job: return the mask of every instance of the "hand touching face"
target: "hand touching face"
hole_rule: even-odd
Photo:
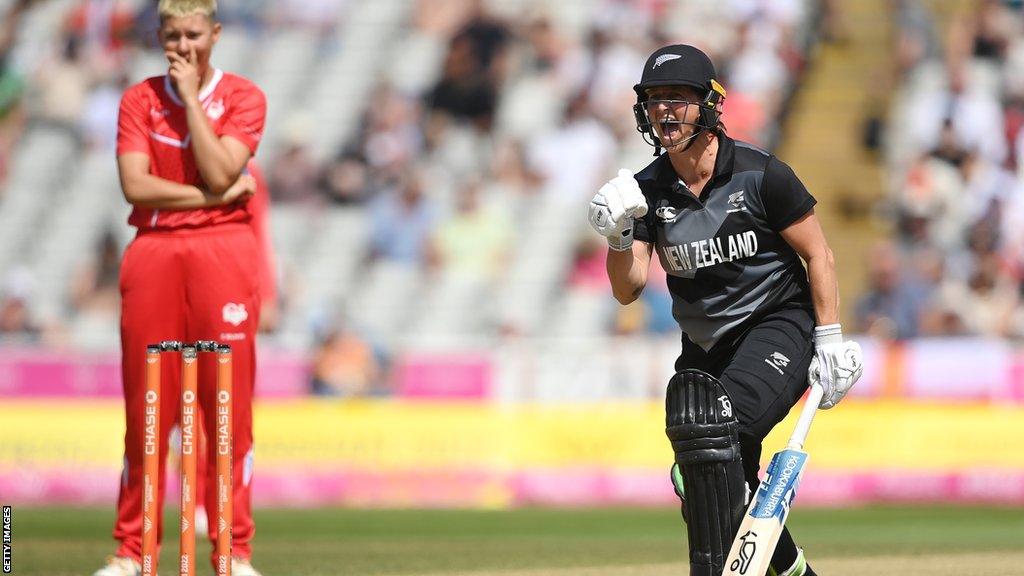
[[[168,74],[181,98],[197,97],[202,80],[209,69],[209,62],[213,47],[219,37],[221,26],[204,15],[196,14],[191,16],[165,18],[161,24],[159,38],[169,64]]]

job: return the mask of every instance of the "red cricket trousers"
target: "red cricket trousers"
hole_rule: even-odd
[[[233,353],[233,556],[251,558],[251,540],[255,531],[251,503],[251,483],[253,472],[252,402],[255,371],[255,337],[259,321],[258,269],[260,257],[251,227],[244,223],[230,223],[195,229],[141,232],[127,248],[122,263],[120,285],[122,300],[122,369],[126,416],[125,457],[113,536],[121,542],[117,555],[141,559],[143,468],[143,438],[146,346],[164,340],[214,340],[231,346]],[[167,352],[162,356],[159,507],[162,511],[166,485],[165,471],[169,433],[180,417],[181,354]],[[199,402],[205,431],[214,431],[216,372],[216,354],[199,354]],[[215,541],[216,483],[208,479],[203,496],[208,514],[211,541]],[[208,450],[207,471],[214,471],[216,450]],[[157,534],[163,534],[162,521]]]

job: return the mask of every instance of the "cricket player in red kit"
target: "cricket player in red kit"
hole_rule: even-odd
[[[247,165],[247,172],[254,178],[256,190],[248,202],[248,208],[252,211],[251,227],[256,238],[260,258],[259,287],[259,294],[261,305],[258,333],[273,332],[277,327],[279,316],[276,268],[276,257],[270,235],[270,195],[266,180],[261,168],[254,158]],[[207,477],[211,469],[207,465],[209,458],[206,451],[208,445],[206,433],[200,428],[196,441],[198,458],[196,484],[197,494],[204,494],[206,481],[216,481]],[[204,502],[199,502],[196,508],[196,532],[200,533],[208,528]]]
[[[244,171],[262,137],[266,108],[263,92],[247,80],[211,67],[209,58],[222,28],[216,20],[216,0],[159,0],[160,41],[170,66],[167,75],[139,82],[126,91],[120,105],[117,158],[122,191],[134,208],[128,222],[139,230],[125,253],[121,270],[122,320],[122,367],[126,414],[125,459],[113,535],[121,543],[116,555],[93,576],[135,575],[140,573],[143,472],[143,402],[146,345],[164,340],[215,340],[232,346],[234,394],[233,531],[232,571],[235,576],[259,576],[250,563],[255,528],[251,511],[251,482],[253,473],[252,396],[255,371],[255,339],[260,313],[260,255],[250,223],[252,216],[248,198],[257,191],[255,179]],[[161,479],[158,501],[161,510],[165,492],[164,471],[170,430],[175,424],[180,402],[180,362],[163,361],[160,445]],[[199,397],[206,431],[214,430],[215,359],[201,354]],[[207,511],[216,510],[215,482],[207,482],[204,497]]]

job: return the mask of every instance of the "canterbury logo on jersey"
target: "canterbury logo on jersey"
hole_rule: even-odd
[[[748,231],[723,237],[717,237],[696,241],[686,244],[666,246],[661,247],[664,259],[672,271],[684,272],[712,266],[720,263],[733,261],[755,255],[758,249],[757,236],[753,230]]]
[[[655,214],[660,220],[667,222],[674,220],[679,214],[676,208],[669,206],[664,206],[656,209]]]

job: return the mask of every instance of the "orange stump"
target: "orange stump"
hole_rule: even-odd
[[[198,398],[198,353],[217,353],[216,406],[216,481],[217,495],[216,572],[218,576],[230,576],[232,540],[232,496],[233,437],[232,416],[232,355],[230,347],[211,341],[200,341],[192,345],[170,340],[147,346],[145,410],[143,522],[142,549],[142,575],[155,576],[157,572],[158,524],[159,513],[157,500],[160,478],[160,422],[161,352],[182,352],[181,410],[179,422],[181,430],[181,503],[179,576],[194,576],[196,572],[196,542],[195,521],[197,490],[198,447],[201,435]]]
[[[222,345],[217,348],[217,370],[216,437],[217,527],[216,549],[217,557],[217,576],[230,576],[231,570],[232,523],[233,519],[232,505],[233,489],[232,479],[233,453],[232,394],[232,353],[229,346]]]
[[[182,351],[182,388],[180,422],[181,440],[181,471],[180,576],[191,576],[195,574],[196,560],[195,556],[196,538],[195,527],[196,495],[198,426],[198,372],[197,351],[194,346],[186,345]]]
[[[148,346],[146,356],[144,435],[143,482],[144,486],[143,499],[142,570],[143,576],[155,576],[157,571],[158,524],[159,514],[157,499],[159,486],[160,454],[160,393],[161,365],[160,356],[161,350],[159,346]]]

